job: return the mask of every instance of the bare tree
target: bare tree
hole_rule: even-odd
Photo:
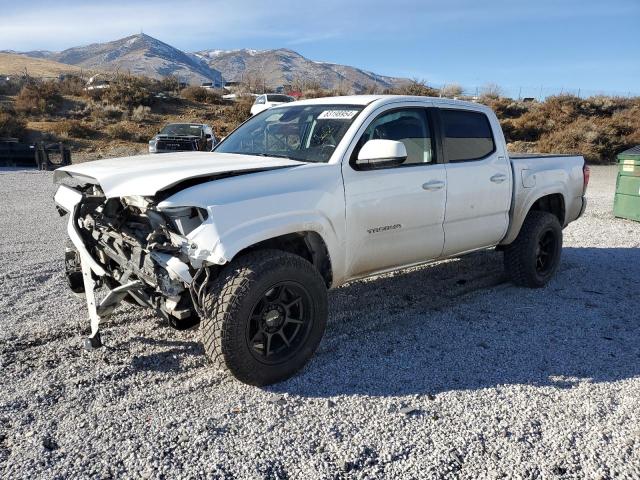
[[[487,83],[481,90],[481,95],[488,98],[498,99],[503,95],[503,91],[501,87],[494,83]]]
[[[362,87],[361,93],[364,94],[373,95],[382,93],[382,89],[378,83],[370,83]]]
[[[463,94],[463,90],[461,86],[457,84],[448,84],[450,85],[445,85],[441,90],[441,95],[444,97],[452,98],[461,96]]]
[[[249,70],[244,72],[242,79],[243,79],[243,82],[250,93],[266,93],[266,77],[261,71],[257,70]]]
[[[299,75],[293,77],[291,85],[292,85],[292,90],[302,92],[312,90],[321,90],[322,88],[321,82],[315,78],[311,77],[306,77]]]

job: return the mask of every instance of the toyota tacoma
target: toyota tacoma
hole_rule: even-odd
[[[204,350],[214,363],[248,384],[265,385],[287,379],[307,363],[321,341],[327,318],[327,290],[360,278],[493,247],[503,251],[506,270],[515,285],[537,288],[548,284],[560,262],[563,228],[583,214],[589,173],[582,156],[542,155],[509,155],[496,115],[484,105],[434,98],[399,96],[350,96],[299,101],[271,108],[247,120],[210,152],[187,152],[95,161],[57,169],[53,180],[60,184],[54,198],[61,214],[68,214],[69,242],[64,257],[70,289],[86,297],[91,329],[86,348],[101,346],[99,324],[124,300],[155,309],[173,328],[199,327]]]

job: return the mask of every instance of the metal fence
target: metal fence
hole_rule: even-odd
[[[442,84],[438,85],[430,84],[429,85],[444,91],[453,87],[458,86],[462,87],[462,92],[461,96],[468,97],[478,97],[490,90],[497,88],[498,92],[503,96],[515,99],[535,99],[541,101],[551,96],[562,95],[573,95],[582,98],[586,98],[596,96],[603,96],[631,98],[640,96],[640,91],[620,91],[557,87],[549,86],[516,86],[492,85],[472,86],[456,84]]]

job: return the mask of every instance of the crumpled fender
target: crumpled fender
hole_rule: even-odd
[[[317,212],[283,212],[285,213],[270,216],[266,218],[260,218],[240,224],[222,232],[217,224],[213,222],[206,222],[187,236],[189,241],[188,254],[194,267],[198,268],[204,262],[222,265],[228,263],[241,251],[251,246],[266,240],[288,234],[303,232],[315,232],[322,238],[332,259],[339,257],[337,246],[337,233],[335,227],[327,217]]]

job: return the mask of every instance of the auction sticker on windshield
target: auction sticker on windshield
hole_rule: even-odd
[[[354,117],[358,112],[357,110],[325,110],[316,118],[321,119],[350,119]]]

